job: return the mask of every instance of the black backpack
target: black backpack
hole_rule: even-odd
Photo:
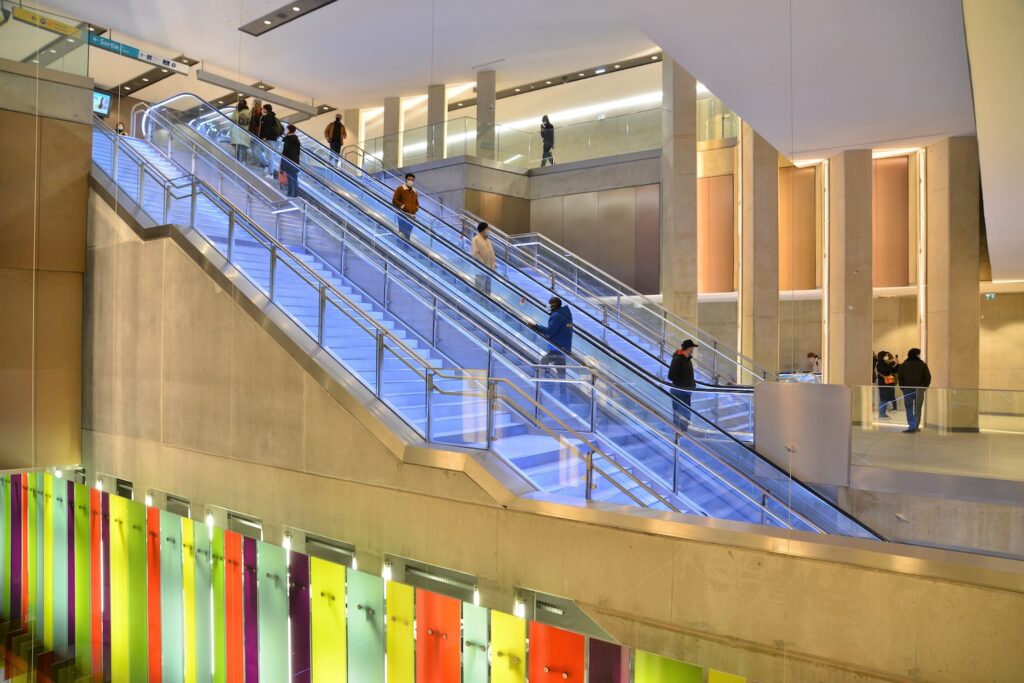
[[[274,126],[274,132],[275,138],[279,138],[283,135],[284,131],[283,125],[280,120],[275,117]]]

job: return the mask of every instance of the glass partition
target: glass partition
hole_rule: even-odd
[[[7,3],[0,21],[0,58],[81,76],[88,76],[88,25],[79,20],[50,12]]]

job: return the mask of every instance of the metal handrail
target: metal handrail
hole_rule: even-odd
[[[488,383],[495,386],[500,383],[509,386],[532,406],[536,410],[542,412],[556,422],[569,434],[602,455],[619,469],[620,473],[626,476],[672,510],[679,511],[678,509],[620,465],[612,460],[583,436],[567,425],[544,406],[525,393],[516,385],[505,378],[495,378],[487,377]],[[370,316],[365,316],[369,323],[375,328],[378,339],[386,339],[417,361],[424,372],[412,364],[404,357],[398,354],[392,354],[408,367],[421,376],[426,377],[426,372],[447,379],[465,379],[466,375],[451,374],[443,368],[433,366],[384,326]],[[272,235],[218,193],[203,179],[193,176],[193,203],[195,202],[198,188],[203,188],[205,194],[215,196],[231,208],[232,224],[238,224],[238,217],[243,218],[242,227],[252,234],[249,228],[253,228],[266,240],[278,249],[290,254],[289,250]],[[584,457],[572,443],[553,432],[538,419],[534,420],[528,415],[523,416],[535,427],[549,433],[553,438],[567,446],[582,460],[587,464],[588,470],[594,471],[593,457]],[[327,290],[356,310],[362,309],[302,261],[296,259],[302,268],[308,272],[320,285],[321,290]],[[647,507],[618,482],[597,470],[611,483],[642,506]],[[140,166],[150,167],[151,164],[128,146],[129,153]],[[121,147],[116,135],[111,134],[96,120],[102,133],[111,140],[115,148]],[[113,180],[116,184],[117,169],[117,154],[114,158]],[[345,310],[338,308],[342,312],[358,324],[357,320]],[[323,346],[322,339],[317,339],[318,345],[331,353],[330,349]],[[382,369],[378,368],[377,373],[379,378]],[[274,261],[272,255],[271,266],[272,271]],[[589,488],[587,498],[591,497]]]

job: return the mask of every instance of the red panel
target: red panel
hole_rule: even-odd
[[[243,577],[242,536],[234,532],[225,531],[224,547],[225,553],[226,661],[226,683],[242,683],[244,672],[243,637],[243,608],[242,601]]]
[[[149,663],[149,683],[162,683],[161,619],[160,549],[160,509],[151,507],[147,511],[147,552],[148,574],[148,641]]]
[[[529,682],[534,683],[551,682],[568,680],[583,683],[584,677],[585,640],[583,635],[530,621],[529,626]]]
[[[22,589],[22,597],[21,601],[22,611],[22,625],[27,627],[28,623],[28,584],[29,586],[28,576],[28,474],[24,473],[21,475],[22,497],[21,495],[22,510],[21,518],[22,526],[22,531],[21,535],[22,545],[22,579],[21,583]]]
[[[91,646],[92,652],[91,659],[93,680],[102,680],[103,664],[103,635],[102,576],[101,531],[102,503],[101,492],[96,489],[90,489],[91,554],[91,609],[92,625],[91,631],[92,639]]]
[[[459,600],[420,589],[416,590],[416,622],[417,632],[416,659],[417,683],[458,683],[461,679],[460,659],[461,641],[461,604]]]

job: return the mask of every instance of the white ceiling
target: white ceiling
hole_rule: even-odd
[[[283,4],[283,0],[238,0],[233,2],[198,0],[50,0],[45,4],[53,10],[112,28],[116,40],[119,33],[149,42],[171,57],[182,52],[229,76],[289,85],[292,91],[341,108],[378,107],[386,96],[423,94],[430,82],[458,83],[476,80],[473,66],[503,59],[494,66],[500,87],[641,54],[655,47],[639,30],[622,21],[611,7],[587,0],[512,0],[482,3],[478,0],[391,0],[372,2],[340,0],[256,39],[236,29],[245,22]]]
[[[975,124],[960,0],[680,0],[607,0],[630,24],[637,26],[782,152],[794,158],[811,158],[846,148],[902,146],[934,140],[942,136],[973,133]]]

